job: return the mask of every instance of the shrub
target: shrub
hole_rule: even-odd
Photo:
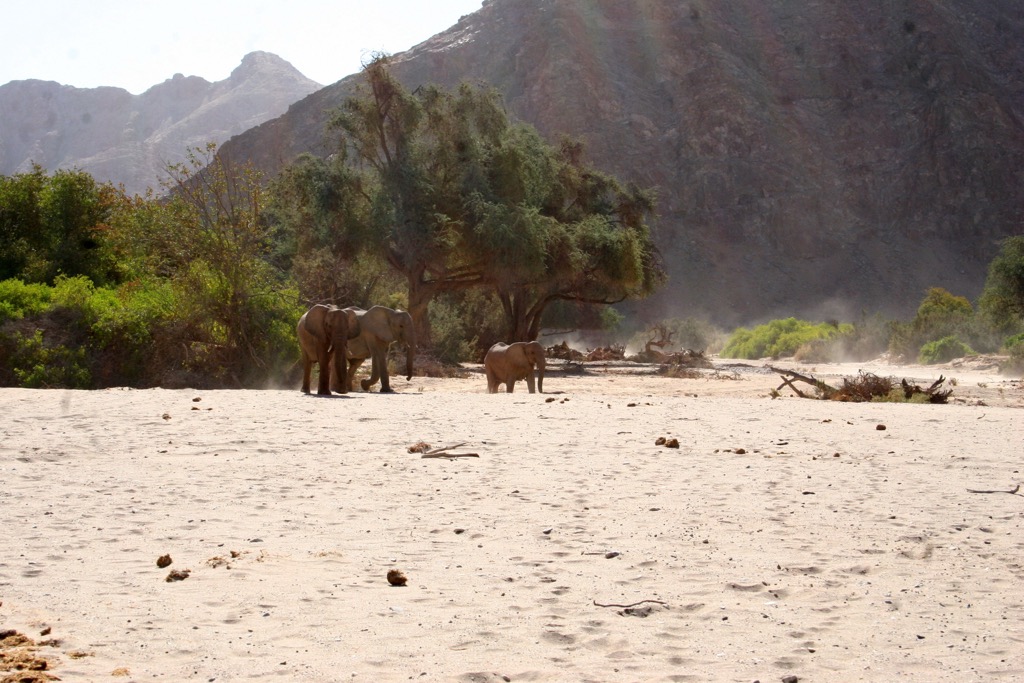
[[[432,303],[430,310],[433,354],[440,363],[455,364],[472,360],[478,336],[472,334],[465,318],[461,313],[460,308],[449,300],[440,298]]]
[[[1002,345],[1003,348],[1006,352],[1011,354],[1018,350],[1020,351],[1024,351],[1024,332],[1010,337],[1005,340]]]
[[[919,352],[918,362],[922,364],[932,364],[943,363],[975,353],[969,346],[954,336],[948,336],[941,339],[924,344]]]
[[[17,320],[44,312],[51,305],[52,289],[45,284],[28,284],[16,279],[0,280],[0,324],[10,320]]]
[[[86,352],[85,348],[70,349],[62,345],[46,346],[43,339],[44,335],[42,330],[35,330],[34,334],[30,335],[16,333],[5,339],[5,346],[9,345],[10,359],[10,368],[15,380],[14,385],[27,388],[42,388],[61,387],[77,389],[86,389],[90,387],[91,377],[86,365]]]
[[[753,329],[740,328],[735,330],[721,353],[723,357],[734,358],[755,359],[767,357],[775,358],[792,356],[803,346],[817,340],[829,340],[852,331],[852,325],[832,322],[826,323],[813,323],[792,318],[770,321]]]

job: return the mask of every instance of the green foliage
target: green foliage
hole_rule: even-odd
[[[8,177],[0,176],[0,279],[17,278],[27,282],[50,283],[58,274],[85,275],[96,282],[109,282],[114,276],[113,255],[107,247],[105,237],[110,219],[119,200],[119,192],[110,186],[97,184],[90,174],[77,170],[61,170],[49,176],[37,165],[31,172]]]
[[[1008,352],[1012,353],[1014,350],[1019,348],[1024,349],[1024,332],[1023,332],[1007,338],[1003,343],[1002,348]]]
[[[536,339],[546,307],[559,300],[601,305],[646,295],[662,282],[665,277],[645,220],[653,214],[653,194],[598,173],[582,163],[582,148],[577,142],[550,147],[533,128],[510,120],[495,89],[463,85],[453,91],[425,85],[410,93],[389,72],[387,58],[377,58],[364,69],[365,87],[334,114],[331,129],[339,134],[340,151],[329,159],[300,158],[275,184],[270,216],[283,238],[281,257],[301,267],[300,290],[310,300],[336,300],[339,295],[357,298],[361,294],[331,278],[332,265],[357,263],[366,256],[387,265],[406,282],[408,308],[422,340],[429,341],[429,304],[441,294],[472,289],[491,289],[499,298],[506,321],[505,340]]]
[[[1008,358],[1000,367],[1000,371],[1005,374],[1024,374],[1024,333],[1007,341],[1005,345],[1008,354]],[[1019,338],[1015,343],[1011,340]]]
[[[741,328],[734,331],[721,353],[722,357],[733,358],[756,359],[768,357],[775,358],[793,356],[802,346],[818,340],[830,340],[840,335],[852,333],[853,327],[849,324],[827,323],[813,323],[792,318],[770,321],[753,329]]]
[[[1024,235],[1008,238],[1002,242],[999,253],[990,264],[984,289],[978,303],[979,310],[992,328],[1004,334],[1024,330]]]
[[[991,351],[998,347],[999,339],[980,317],[974,314],[974,309],[966,298],[954,295],[944,289],[935,287],[928,290],[918,309],[914,319],[908,323],[897,322],[892,325],[888,352],[895,358],[907,360],[918,358],[924,344],[953,336],[983,351]]]
[[[4,348],[9,359],[9,371],[13,373],[15,385],[26,388],[45,388],[60,387],[76,389],[90,388],[91,377],[86,365],[86,352],[84,348],[70,349],[62,345],[48,346],[44,343],[43,330],[35,330],[31,336],[18,333],[0,339],[0,348]]]
[[[433,335],[433,354],[441,363],[451,364],[472,361],[477,338],[469,327],[467,318],[462,315],[462,308],[459,303],[446,297],[435,300],[430,309],[431,324]]]
[[[42,313],[50,306],[52,291],[50,287],[42,284],[28,284],[16,279],[0,280],[0,325],[9,320],[17,320]]]
[[[948,362],[954,359],[976,354],[970,347],[955,336],[949,336],[924,344],[921,348],[917,361],[922,364],[935,364]]]

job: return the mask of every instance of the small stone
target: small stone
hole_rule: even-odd
[[[393,569],[388,571],[386,578],[390,585],[395,586],[405,586],[407,583],[407,577],[399,570]]]
[[[620,555],[620,552],[616,551],[610,551],[605,553],[604,557],[607,559],[611,559],[616,557]]]
[[[877,426],[876,424],[876,430],[880,431],[884,431],[887,429],[886,425],[882,424],[878,424]]]
[[[742,455],[742,454],[746,454],[746,450],[743,448],[738,448],[734,450],[734,453]]]
[[[455,528],[454,531],[455,534],[460,535],[458,534],[463,534],[465,531],[465,529],[463,528]]]
[[[171,564],[172,564],[172,559],[168,553],[159,557],[156,562],[158,568],[165,568]]]
[[[655,442],[655,445],[664,445],[667,441],[668,440],[664,437],[658,437]]]
[[[680,446],[678,441],[676,438],[668,439],[665,443],[666,448],[671,448],[678,449]]]
[[[165,580],[167,582],[172,582],[181,581],[186,579],[190,576],[190,572],[189,568],[184,570],[172,570],[168,575]]]

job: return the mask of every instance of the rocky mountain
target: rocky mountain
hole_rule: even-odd
[[[804,0],[737,0],[715,3],[680,0],[487,0],[479,11],[462,18],[454,27],[393,58],[395,72],[409,88],[428,82],[451,86],[463,80],[490,82],[502,92],[511,111],[553,139],[563,133],[585,138],[592,163],[623,178],[660,189],[657,240],[671,276],[665,290],[634,308],[644,317],[704,315],[724,324],[748,323],[779,316],[853,319],[862,311],[902,316],[912,313],[930,285],[975,299],[980,292],[988,265],[1003,237],[1024,232],[1024,17],[1017,0]],[[323,130],[328,111],[350,94],[359,77],[355,74],[296,103],[286,114],[231,139],[230,150],[273,172],[302,152],[329,154],[333,145]]]
[[[90,172],[97,180],[122,183],[129,192],[143,192],[147,187],[158,191],[168,162],[182,162],[189,147],[203,147],[209,142],[220,143],[267,120],[285,113],[290,104],[321,88],[278,56],[261,51],[248,54],[226,80],[212,83],[200,77],[177,75],[137,96],[113,87],[81,89],[41,80],[14,81],[0,86],[0,174],[8,175],[29,170],[34,162],[48,171],[75,167]]]

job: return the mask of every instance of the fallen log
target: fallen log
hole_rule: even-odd
[[[807,376],[791,370],[786,370],[768,366],[769,369],[779,374],[783,378],[783,383],[775,390],[778,391],[787,386],[794,390],[802,399],[807,397],[795,387],[793,381],[800,381],[812,385],[822,396],[822,398],[829,399],[837,392],[837,389],[811,376]]]

